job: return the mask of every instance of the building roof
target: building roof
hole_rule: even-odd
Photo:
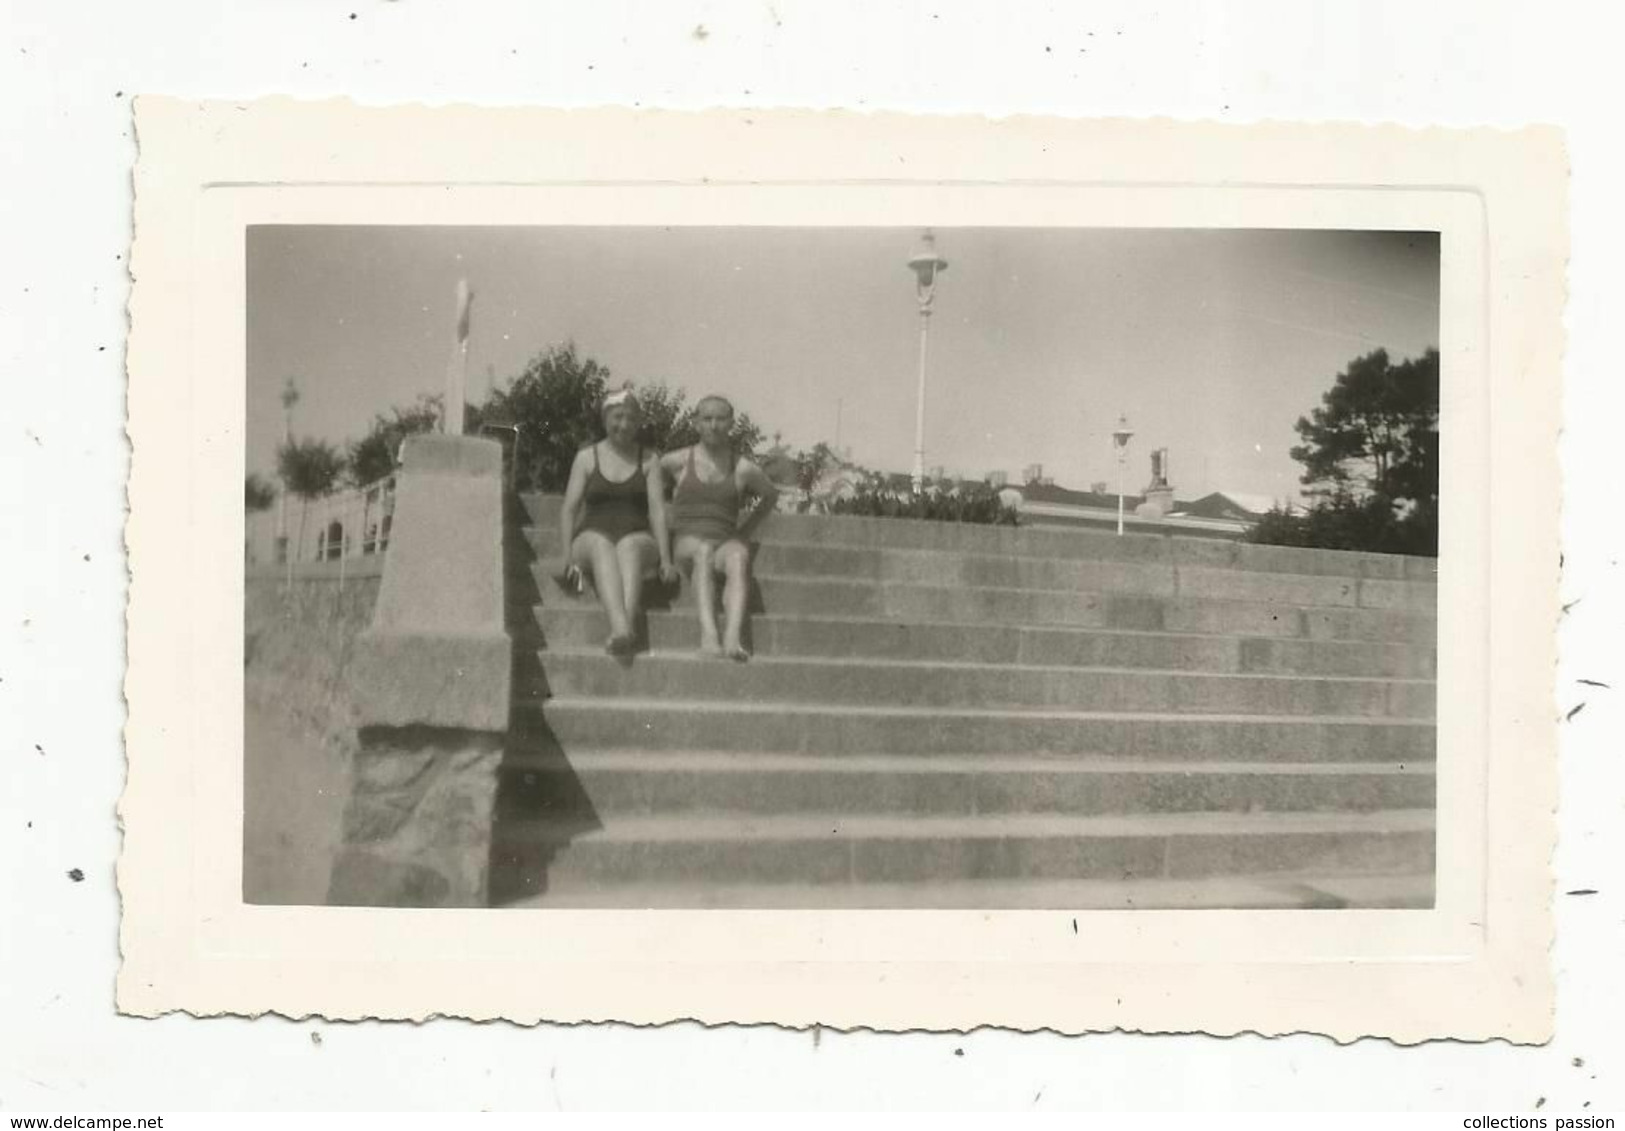
[[[1245,521],[1255,521],[1275,505],[1275,501],[1265,496],[1233,491],[1216,491],[1194,500],[1175,500],[1171,512],[1193,517]],[[1025,501],[1032,503],[1116,510],[1118,497],[1115,493],[1080,491],[1053,485],[1030,483],[1018,487]],[[1144,495],[1132,494],[1123,496],[1125,509],[1132,510],[1145,500]]]
[[[1176,503],[1175,511],[1194,517],[1255,521],[1270,510],[1275,502],[1263,496],[1215,491],[1199,499],[1188,502]]]
[[[1051,484],[1028,483],[1023,485],[1009,484],[1021,492],[1026,502],[1071,506],[1116,509],[1119,497],[1114,493],[1101,493],[1074,490]],[[1145,500],[1141,495],[1123,495],[1125,508],[1131,509]]]

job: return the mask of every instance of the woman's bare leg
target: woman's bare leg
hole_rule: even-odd
[[[627,621],[630,629],[635,633],[640,626],[643,612],[642,597],[646,574],[658,560],[658,553],[652,536],[646,533],[635,533],[622,538],[616,547],[616,555],[622,580]]]
[[[725,622],[722,639],[722,647],[725,654],[737,661],[749,657],[742,644],[742,633],[748,597],[749,575],[749,550],[739,541],[728,541],[717,548],[717,563],[725,578],[723,599],[725,615]]]
[[[572,546],[572,560],[591,575],[595,593],[609,620],[610,632],[606,646],[612,651],[622,649],[632,638],[626,607],[621,570],[615,546],[603,535],[595,531],[585,531],[577,536]]]

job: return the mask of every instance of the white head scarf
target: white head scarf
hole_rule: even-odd
[[[601,406],[601,415],[605,415],[611,408],[624,405],[636,410],[639,406],[630,384],[620,389],[605,396]]]

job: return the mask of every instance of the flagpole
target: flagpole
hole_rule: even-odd
[[[457,286],[457,310],[456,337],[453,360],[448,372],[446,395],[442,415],[444,432],[449,435],[463,435],[467,381],[467,352],[472,296],[466,280],[460,279]]]
[[[466,342],[460,342],[457,347],[448,385],[445,418],[445,432],[449,435],[462,435],[464,428],[464,413],[466,382],[467,352]]]

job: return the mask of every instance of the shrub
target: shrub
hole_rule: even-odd
[[[882,476],[869,472],[852,496],[830,500],[831,514],[996,525],[1018,525],[1018,511],[1003,502],[988,484],[964,483],[951,486],[931,485],[918,494],[894,487]]]
[[[1288,513],[1276,508],[1265,515],[1247,534],[1246,540],[1252,543],[1429,556],[1438,556],[1437,507],[1423,504],[1404,511],[1379,495],[1360,499],[1345,491],[1322,500],[1304,513]]]

